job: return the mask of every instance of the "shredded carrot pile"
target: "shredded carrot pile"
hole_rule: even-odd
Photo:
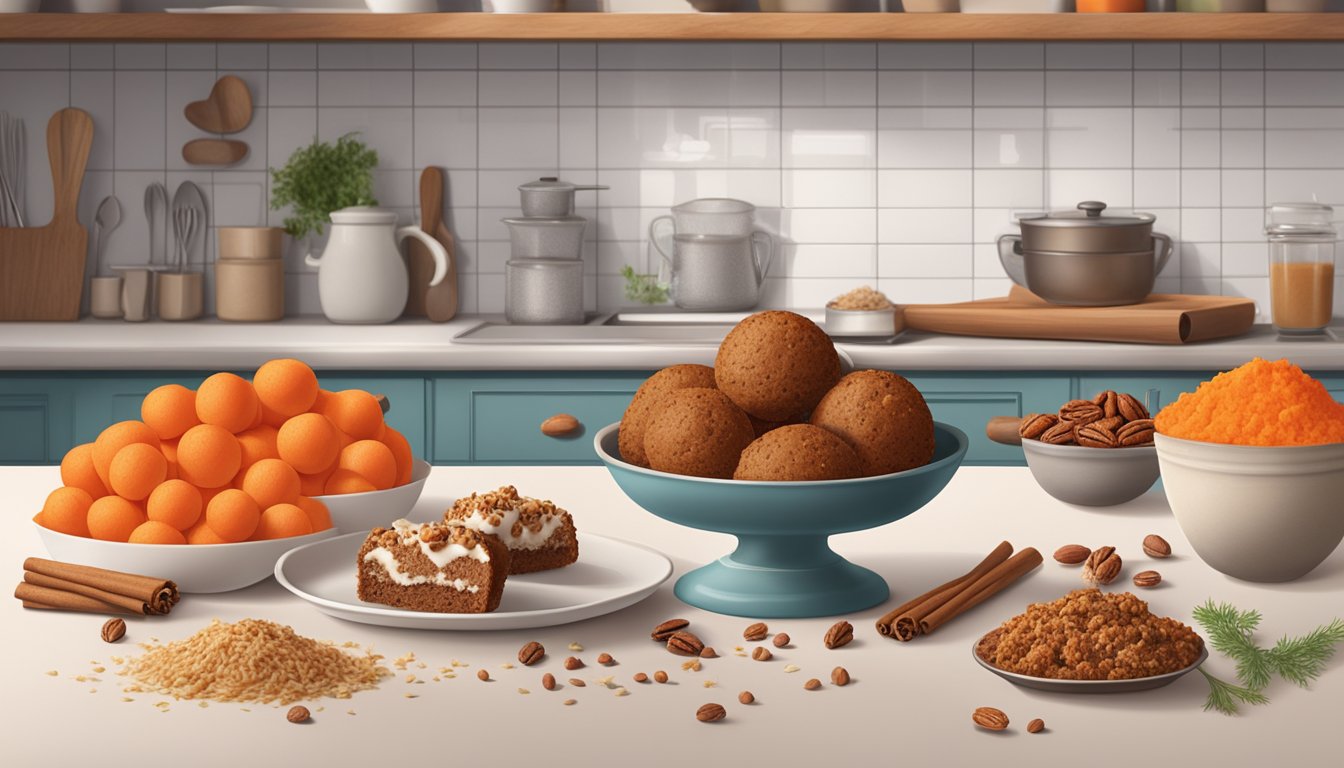
[[[1199,386],[1195,392],[1182,394],[1177,401],[1164,408],[1155,418],[1155,429],[1161,434],[1195,441],[1254,446],[1294,446],[1344,443],[1344,406],[1334,400],[1323,385],[1286,360],[1271,362],[1257,358],[1233,370],[1221,373]]]

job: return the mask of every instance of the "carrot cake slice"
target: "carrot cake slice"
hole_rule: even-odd
[[[504,486],[495,491],[479,493],[457,499],[451,508],[445,512],[445,521],[450,524],[459,525],[481,532],[498,536],[510,550],[511,557],[509,574],[521,574],[564,567],[576,561],[578,556],[577,534],[571,515],[550,501],[520,496],[514,486]]]
[[[390,529],[379,527],[371,531],[358,553],[357,593],[360,600],[418,611],[445,613],[481,613],[494,611],[498,607],[509,570],[510,554],[507,547],[497,537],[462,526],[440,522],[417,524],[403,519],[395,521]]]

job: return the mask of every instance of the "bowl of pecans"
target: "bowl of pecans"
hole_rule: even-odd
[[[1145,405],[1132,395],[1107,390],[1090,399],[1071,400],[1053,414],[1030,414],[1019,422],[1018,434],[1028,466],[1039,485],[1051,496],[1066,503],[1097,507],[1123,504],[1140,496],[1153,486],[1160,474],[1154,440],[1154,424]]]

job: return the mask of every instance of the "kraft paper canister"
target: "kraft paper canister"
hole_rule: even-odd
[[[284,265],[281,259],[256,260],[252,259],[220,259],[215,263],[216,314],[219,319],[228,321],[259,322],[281,320],[284,315]]]
[[[277,227],[221,227],[217,229],[218,245],[218,255],[221,260],[268,260],[281,259],[283,255],[282,229]]]

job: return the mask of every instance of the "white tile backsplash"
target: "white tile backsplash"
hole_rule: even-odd
[[[735,196],[757,204],[759,225],[779,235],[779,252],[764,289],[767,303],[813,307],[857,283],[872,283],[899,301],[953,301],[1001,295],[1007,288],[993,240],[1013,227],[1014,213],[1099,198],[1115,208],[1138,207],[1158,215],[1157,229],[1179,239],[1178,253],[1162,273],[1160,288],[1246,295],[1263,303],[1267,289],[1262,207],[1269,201],[1314,199],[1344,205],[1344,43],[586,43],[526,42],[57,44],[0,43],[0,107],[24,119],[29,134],[26,212],[37,223],[50,216],[50,180],[42,137],[50,114],[70,104],[92,115],[96,130],[79,211],[86,220],[104,195],[116,193],[128,214],[108,245],[113,262],[143,261],[148,235],[140,209],[145,184],[195,179],[213,204],[212,225],[282,223],[285,212],[268,210],[269,173],[307,142],[355,132],[380,154],[374,188],[380,201],[410,223],[418,214],[418,172],[429,164],[448,170],[448,220],[458,240],[464,311],[501,311],[508,236],[499,218],[517,213],[517,183],[548,174],[612,188],[580,197],[580,213],[591,218],[586,256],[590,308],[611,309],[623,303],[620,267],[657,268],[646,244],[647,225],[673,205],[696,197]],[[248,81],[255,105],[253,122],[237,136],[251,147],[246,161],[228,169],[192,169],[180,157],[183,142],[206,135],[185,122],[181,111],[228,72]],[[318,312],[315,274],[294,247],[288,258],[290,312]]]

